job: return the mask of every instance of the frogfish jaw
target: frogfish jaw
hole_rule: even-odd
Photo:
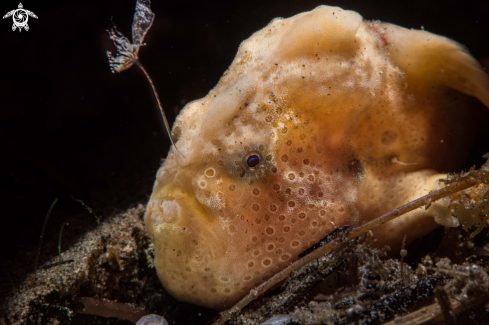
[[[182,177],[181,173],[175,173],[171,175],[165,175],[165,182],[157,182],[149,202],[145,216],[146,229],[155,247],[156,252],[154,262],[160,280],[167,291],[178,300],[184,301],[216,309],[229,302],[228,289],[225,276],[226,272],[216,272],[216,269],[221,269],[220,265],[226,260],[227,240],[224,232],[220,231],[219,220],[208,215],[207,212],[197,200],[191,191],[185,191],[186,185],[181,186]],[[205,296],[210,296],[214,299],[206,300]],[[232,270],[228,273],[232,274]]]

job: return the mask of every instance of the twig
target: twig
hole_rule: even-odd
[[[478,180],[470,178],[449,185],[444,188],[437,190],[408,203],[362,225],[354,228],[347,237],[343,239],[344,243],[362,235],[370,230],[396,218],[420,207],[425,206],[428,201],[432,202],[478,184]],[[293,263],[254,289],[233,307],[222,312],[220,318],[212,325],[223,325],[232,315],[237,313],[259,296],[263,294],[277,284],[287,278],[289,274],[339,247],[342,243],[341,241],[333,240]]]
[[[407,250],[403,247],[405,247],[406,237],[406,233],[403,238],[402,244],[400,252],[400,256],[401,256],[400,260],[400,264],[401,278],[403,285],[406,285],[404,275],[403,261],[405,256],[407,255]]]
[[[93,298],[89,297],[82,297],[79,301],[83,306],[78,307],[78,311],[82,313],[89,314],[106,317],[116,317],[121,319],[125,319],[131,321],[135,323],[142,317],[151,313],[150,311],[144,310],[139,308],[133,307],[125,303],[110,301],[111,300]]]
[[[456,325],[456,317],[452,308],[449,296],[445,290],[442,286],[437,286],[434,290],[436,296],[442,313],[445,324],[446,325]]]
[[[50,263],[39,267],[42,269],[46,269],[45,270],[55,266],[58,266],[60,264],[59,261],[58,262]],[[61,261],[61,265],[71,263],[76,261],[73,259],[67,259],[69,260],[65,260]]]
[[[422,308],[407,315],[395,319],[383,325],[419,325],[432,324],[444,321],[442,310],[438,302]],[[477,306],[485,304],[489,301],[489,294],[485,292],[485,294],[474,297],[470,299],[464,299],[460,297],[450,299],[449,301],[451,310],[453,311],[454,315],[462,313],[467,307],[474,308]]]

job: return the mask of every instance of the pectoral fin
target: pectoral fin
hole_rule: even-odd
[[[420,30],[411,30],[390,24],[384,23],[379,25],[384,29],[386,38],[393,41],[387,44],[385,48],[390,58],[402,69],[406,72],[408,80],[423,80],[434,85],[443,85],[480,100],[485,106],[489,107],[489,77],[482,69],[479,63],[472,57],[464,46],[445,37],[436,35]]]

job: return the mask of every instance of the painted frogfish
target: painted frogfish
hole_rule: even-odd
[[[411,30],[378,21],[364,21],[358,13],[335,7],[322,6],[286,19],[276,19],[241,44],[234,60],[217,85],[207,96],[186,105],[177,118],[172,131],[177,150],[173,146],[158,172],[145,217],[146,228],[155,246],[155,265],[159,278],[168,292],[179,300],[220,310],[230,307],[256,286],[297,259],[298,255],[338,227],[362,224],[441,186],[438,181],[446,176],[443,172],[460,170],[476,135],[478,117],[489,104],[489,79],[477,62],[461,45],[449,39],[420,30]],[[439,226],[456,226],[459,222],[448,213],[447,200],[439,200],[426,209],[420,208],[373,230],[371,244],[377,247],[388,245],[397,250],[405,234],[409,241],[424,235]]]

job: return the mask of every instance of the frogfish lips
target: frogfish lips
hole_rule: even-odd
[[[179,186],[182,179],[177,172],[172,175],[166,175],[166,183],[159,182],[155,185],[158,190],[158,198],[151,199],[155,204],[148,205],[145,220],[147,229],[151,229],[150,235],[157,240],[153,240],[155,248],[159,253],[155,255],[155,265],[164,265],[164,271],[157,274],[168,292],[178,299],[185,300],[185,295],[194,294],[201,296],[212,288],[215,294],[220,286],[220,278],[226,275],[228,270],[222,270],[220,274],[214,272],[222,268],[213,266],[226,260],[225,255],[228,247],[226,235],[223,231],[218,219],[208,213],[191,191],[185,191],[187,185]],[[195,303],[205,304],[205,301],[195,301]]]
[[[474,59],[458,44],[444,37],[383,23],[363,21],[359,14],[336,7],[322,6],[287,19],[277,19],[242,43],[235,59],[216,87],[204,98],[187,104],[177,118],[172,132],[178,152],[173,147],[159,171],[145,216],[146,228],[155,246],[155,265],[159,278],[169,293],[180,300],[216,309],[228,309],[252,289],[297,259],[299,254],[338,227],[366,222],[439,187],[440,172],[457,171],[461,166],[475,137],[483,111],[480,102],[489,106],[489,79]],[[447,209],[448,202],[441,200],[433,203],[429,209],[419,209],[374,229],[371,243],[377,246],[389,245],[396,252],[405,234],[408,242],[426,234],[440,225],[449,227],[458,225]]]

